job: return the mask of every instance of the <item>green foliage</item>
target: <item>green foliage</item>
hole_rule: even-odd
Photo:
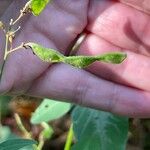
[[[33,146],[26,146],[20,149],[21,150],[36,150],[36,148],[33,148]],[[37,149],[37,150],[38,150],[39,149]]]
[[[77,142],[73,147],[73,150],[125,150],[126,140],[127,142],[128,124],[128,119],[126,118],[117,116],[110,113],[91,109],[82,107],[76,107],[72,115],[73,122],[74,128],[74,133],[78,141]]]
[[[8,106],[11,99],[11,97],[9,96],[0,96],[0,114],[2,117],[6,115],[9,111],[9,106]]]
[[[0,144],[0,150],[18,150],[26,146],[33,145],[33,144],[37,144],[36,141],[24,139],[9,139],[11,140],[7,140],[1,143]]]
[[[31,3],[31,7],[32,13],[36,16],[40,15],[40,14],[44,9],[49,2],[51,0],[32,0]]]
[[[37,44],[33,43],[28,43],[24,45],[27,46],[31,47],[34,53],[42,60],[46,62],[56,63],[57,62],[63,62],[79,68],[83,68],[86,67],[96,61],[100,61],[108,63],[112,63],[116,64],[120,63],[126,58],[126,54],[124,53],[117,52],[105,54],[97,56],[68,56],[64,56],[60,53],[59,52],[52,49],[45,48]]]
[[[3,141],[8,139],[11,135],[11,130],[6,126],[0,126],[0,141]]]
[[[31,123],[34,124],[38,124],[44,122],[46,122],[57,119],[61,117],[67,113],[71,108],[71,104],[63,102],[56,101],[48,99],[45,99],[36,110],[33,114],[31,118]]]

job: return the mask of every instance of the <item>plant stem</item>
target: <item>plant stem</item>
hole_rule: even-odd
[[[5,42],[5,46],[4,55],[4,59],[1,67],[0,74],[0,81],[1,79],[3,70],[5,62],[6,61],[8,48],[9,36],[7,33],[5,36],[6,37]]]
[[[40,134],[39,137],[39,143],[37,147],[38,150],[42,150],[42,149],[44,145],[45,140],[44,139],[43,134]]]
[[[50,129],[49,125],[45,122],[42,122],[41,125],[43,128],[43,132],[42,130],[39,136],[39,142],[38,147],[37,145],[38,150],[42,150],[43,147],[46,139],[44,136],[44,130],[50,130]],[[53,131],[52,130],[52,132],[53,132]]]
[[[20,14],[16,20],[14,22],[13,19],[10,23],[11,26],[16,24],[29,10],[30,5],[32,0],[28,1],[30,2],[27,2],[22,10],[20,10]]]
[[[71,124],[68,134],[65,146],[64,150],[71,150],[71,147],[74,135],[73,132],[73,124]]]
[[[8,47],[9,35],[7,33],[6,36],[5,47],[4,58],[4,62],[5,62],[7,55]]]
[[[26,138],[32,139],[32,137],[31,133],[27,131],[27,130],[24,126],[19,115],[18,115],[16,112],[14,116],[16,121],[16,122],[19,128],[24,134]]]
[[[21,45],[15,48],[10,50],[11,51],[7,51],[6,56],[6,58],[9,54],[22,48],[24,48],[23,45],[24,47],[24,43],[21,44]]]
[[[27,130],[24,126],[19,115],[18,115],[16,112],[14,116],[16,121],[16,122],[19,128],[23,133],[26,138],[29,139],[33,139],[31,133],[27,131]],[[38,149],[37,145],[34,144],[33,147],[34,150],[41,150],[39,149]]]
[[[21,48],[22,47],[18,47],[10,51],[8,51],[8,45],[10,50],[12,47],[12,40],[10,43],[9,38],[12,38],[13,40],[13,34],[15,37],[15,33],[21,28],[19,26],[18,29],[16,31],[12,32],[11,30],[13,25],[15,25],[26,13],[30,11],[30,5],[32,1],[33,0],[29,0],[31,1],[27,2],[22,10],[20,10],[20,14],[16,20],[14,22],[12,18],[10,21],[10,25],[8,31],[6,31],[5,26],[1,21],[0,24],[0,28],[3,29],[3,30],[5,34],[6,39],[5,40],[5,49],[4,56],[4,60],[0,69],[1,69],[0,72],[0,81],[1,79],[3,70],[6,59],[8,54],[10,54],[12,52],[17,50]]]

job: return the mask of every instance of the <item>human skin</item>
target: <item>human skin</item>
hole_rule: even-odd
[[[18,46],[21,42],[35,42],[47,47],[55,49],[64,54],[69,48],[71,44],[77,36],[79,34],[84,31],[86,32],[86,38],[82,43],[76,55],[95,55],[115,51],[121,51],[127,53],[127,59],[121,64],[117,65],[101,63],[97,62],[93,64],[85,70],[75,68],[66,64],[49,64],[42,61],[34,55],[31,50],[27,50],[23,49],[15,52],[9,55],[5,64],[2,77],[0,84],[0,93],[5,94],[16,95],[23,94],[40,97],[46,97],[64,101],[72,102],[77,104],[111,112],[120,115],[132,117],[141,117],[146,118],[150,117],[150,62],[149,44],[150,42],[150,23],[149,8],[150,4],[149,0],[121,0],[121,2],[116,0],[62,0],[54,0],[44,11],[39,17],[27,16],[23,22],[21,31],[16,35],[13,46]],[[7,20],[17,15],[17,11],[23,6],[26,1],[14,0],[10,6],[5,12],[0,20]],[[4,36],[2,32],[0,32],[0,61],[2,62],[3,58],[4,40]]]
[[[3,12],[4,12],[11,2],[11,0],[1,0],[0,5],[0,16],[1,16]]]

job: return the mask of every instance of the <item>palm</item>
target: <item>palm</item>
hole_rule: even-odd
[[[28,50],[22,50],[10,55],[5,65],[0,89],[3,93],[7,92],[13,94],[26,94],[43,97],[47,97],[70,101],[84,105],[125,115],[146,117],[150,116],[150,110],[149,112],[150,102],[150,90],[149,75],[150,73],[149,68],[150,60],[149,62],[148,29],[148,25],[149,16],[139,11],[124,4],[110,0],[106,1],[102,1],[92,0],[93,1],[83,0],[76,1],[68,0],[54,0],[54,3],[45,10],[40,17],[30,17],[25,20],[22,31],[15,39],[14,45],[18,45],[21,41],[29,41],[36,42],[45,46],[59,50],[63,53],[68,49],[70,45],[79,33],[81,33],[85,28],[88,33],[86,38],[79,49],[78,54],[94,55],[111,51],[123,51],[127,52],[128,56],[127,60],[123,64],[115,66],[115,65],[96,63],[90,66],[87,71],[76,69],[64,64],[58,64],[50,65],[41,61]]]

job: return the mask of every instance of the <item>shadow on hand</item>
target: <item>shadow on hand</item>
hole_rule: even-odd
[[[127,21],[124,27],[124,32],[128,38],[136,43],[140,46],[144,46],[142,47],[144,48],[143,51],[141,51],[138,49],[135,51],[138,53],[147,54],[145,55],[150,55],[150,45],[146,44],[142,39],[142,37],[139,37],[135,32],[130,21]],[[144,50],[145,49],[145,52]]]

